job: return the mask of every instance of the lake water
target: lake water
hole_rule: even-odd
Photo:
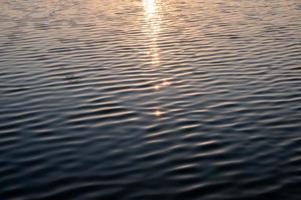
[[[132,200],[214,200],[239,199],[300,200],[301,194],[301,0],[91,0],[0,0],[0,200],[87,200],[91,199]]]

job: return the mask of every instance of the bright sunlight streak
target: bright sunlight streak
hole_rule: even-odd
[[[145,12],[149,18],[150,17],[151,17],[155,15],[157,11],[156,4],[156,0],[143,0],[143,1]]]

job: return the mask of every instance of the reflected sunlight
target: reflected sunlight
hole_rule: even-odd
[[[144,9],[147,16],[150,17],[154,16],[155,15],[157,11],[156,4],[156,0],[143,0]]]
[[[160,62],[160,50],[157,43],[158,32],[160,31],[160,17],[158,11],[157,4],[157,0],[143,0],[143,4],[145,15],[146,25],[148,25],[144,29],[149,37],[150,46],[150,52],[148,53],[151,57],[151,64],[154,66],[159,66]]]
[[[160,64],[161,66],[160,56],[161,50],[158,44],[158,40],[160,36],[160,26],[162,22],[162,8],[159,6],[163,6],[162,5],[160,0],[143,0],[143,5],[145,17],[145,23],[144,30],[146,34],[149,38],[148,40],[149,42],[149,50],[147,53],[150,57],[149,63],[158,70],[159,73],[160,70]],[[157,93],[165,87],[169,87],[170,83],[167,79],[159,80],[163,78],[162,77],[161,75],[158,79],[159,84],[154,85],[154,88]],[[154,111],[154,115],[157,117],[162,117],[162,112],[160,108],[158,108]]]
[[[161,88],[170,86],[172,84],[167,80],[162,80],[162,82],[161,83],[154,86],[154,89],[157,90],[161,89]]]
[[[158,117],[159,117],[163,114],[162,113],[158,108],[155,112],[155,116]]]

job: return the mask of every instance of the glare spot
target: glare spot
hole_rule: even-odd
[[[158,117],[159,117],[163,114],[162,113],[160,110],[156,110],[155,112],[155,116]]]
[[[160,85],[156,85],[154,86],[155,90],[159,90],[160,89]]]
[[[164,86],[169,86],[170,84],[170,82],[166,80],[164,80],[162,84]]]
[[[156,14],[156,0],[143,0],[143,1],[145,12],[149,18],[150,17],[151,17]]]

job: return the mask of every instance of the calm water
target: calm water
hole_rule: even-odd
[[[37,200],[41,199],[64,200],[114,199],[119,200],[210,200],[240,199],[297,200],[301,198],[301,0],[111,0],[0,0],[0,200]]]

